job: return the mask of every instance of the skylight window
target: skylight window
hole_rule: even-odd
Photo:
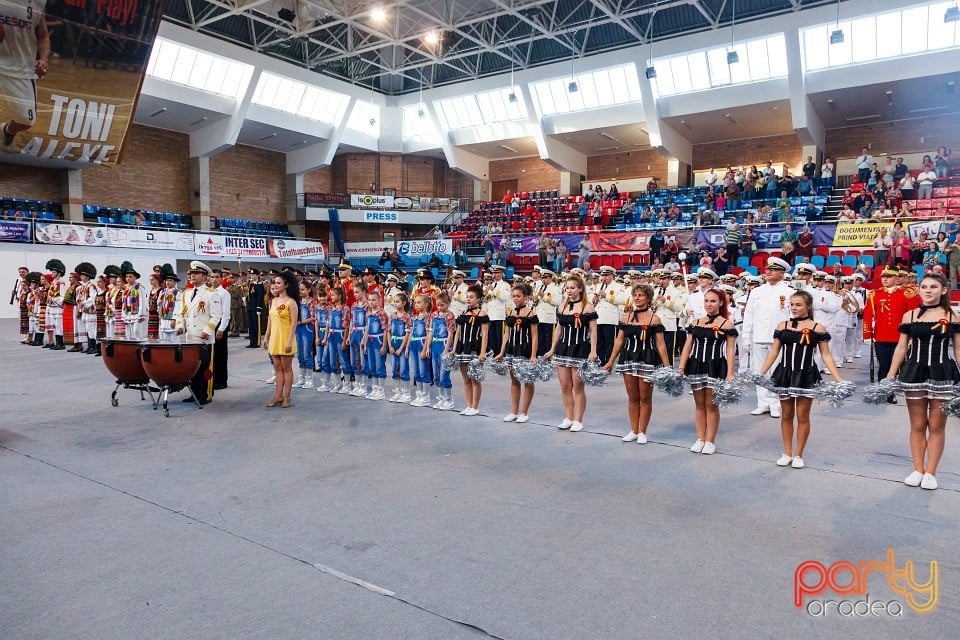
[[[722,86],[742,84],[787,76],[787,69],[784,34],[775,34],[765,38],[737,43],[732,49],[726,46],[653,61],[657,74],[654,84],[658,96],[666,96],[699,91]],[[727,53],[732,50],[738,53],[739,63],[727,64]]]
[[[960,47],[960,22],[944,22],[944,14],[948,8],[955,6],[955,2],[940,2],[932,4],[822,25],[803,30],[802,37],[805,70],[812,71],[933,51]],[[830,44],[830,34],[838,29],[844,32],[843,43]]]
[[[358,100],[355,102],[348,121],[347,128],[379,139],[380,133],[380,107],[368,101]]]
[[[517,87],[508,87],[482,93],[444,99],[437,102],[438,112],[446,124],[448,129],[458,129],[489,124],[526,119],[527,112]]]
[[[438,144],[440,141],[440,136],[434,127],[424,105],[419,104],[409,105],[403,108],[403,112],[402,135],[403,139],[417,139],[424,142],[436,141]]]
[[[349,100],[348,96],[263,71],[253,96],[253,103],[329,124],[339,123],[343,118]]]
[[[253,72],[253,66],[219,57],[157,36],[146,71],[148,76],[190,87],[199,90],[236,99],[240,97],[246,89]]]
[[[574,77],[566,76],[550,80],[533,83],[531,88],[540,113],[545,116],[606,107],[642,101],[635,65],[630,64],[608,69],[578,74]],[[569,92],[571,81],[576,83],[577,91]]]

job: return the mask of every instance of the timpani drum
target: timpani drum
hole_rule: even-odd
[[[141,362],[140,344],[138,341],[119,339],[106,339],[101,342],[101,351],[102,359],[107,369],[116,378],[116,386],[111,396],[111,403],[114,407],[118,406],[117,391],[121,388],[139,390],[143,399],[143,391],[151,392],[149,385],[150,379]]]
[[[168,400],[169,393],[188,388],[191,380],[199,371],[201,356],[201,343],[174,342],[150,340],[140,343],[140,359],[144,370],[151,380],[159,387],[161,392],[154,405],[154,410],[163,406],[165,416],[169,417]],[[197,407],[203,407],[197,402]]]

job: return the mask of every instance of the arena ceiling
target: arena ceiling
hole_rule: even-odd
[[[834,0],[590,0],[412,0],[399,2],[368,0],[166,0],[165,18],[200,32],[390,96],[586,56],[691,33],[728,27],[735,18],[736,23],[838,2]]]

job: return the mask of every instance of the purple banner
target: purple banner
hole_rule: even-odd
[[[781,245],[781,237],[785,230],[783,225],[771,225],[755,231],[757,248],[760,250],[779,249]],[[721,228],[709,228],[696,231],[698,243],[714,249],[725,245],[725,229]],[[811,230],[814,235],[814,246],[832,246],[836,225],[815,225]]]
[[[30,242],[31,238],[31,222],[7,221],[2,221],[0,224],[0,241],[11,242]]]

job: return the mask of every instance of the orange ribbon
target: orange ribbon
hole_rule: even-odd
[[[575,328],[581,328],[581,324],[580,313],[575,313],[574,316],[574,324]]]
[[[202,314],[205,310],[205,301],[201,300],[198,304],[198,312]]]
[[[713,326],[712,328],[714,335],[714,340],[719,339],[721,331],[721,328],[718,326]]]
[[[522,321],[521,317],[518,316],[515,321],[515,327],[516,329],[520,329],[522,325]]]
[[[781,309],[784,309],[785,307],[786,296],[780,296],[779,301],[780,299],[780,305]]]
[[[947,330],[949,323],[948,319],[943,318],[938,321],[938,326],[933,329],[940,331],[942,335],[946,335]]]
[[[645,341],[647,337],[647,331],[649,327],[649,325],[641,325],[641,338],[640,336],[641,341]]]
[[[800,340],[800,344],[811,344],[811,339],[810,337],[811,333],[811,329],[805,328],[801,330],[802,336]]]

